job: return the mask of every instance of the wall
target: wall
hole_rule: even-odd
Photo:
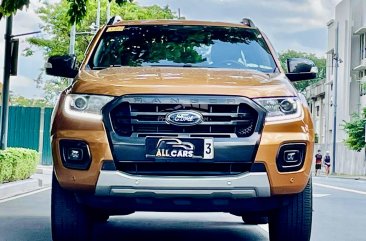
[[[335,164],[337,174],[342,174],[360,176],[366,176],[366,169],[365,148],[359,152],[349,150],[343,143],[337,143],[336,150],[336,166]],[[315,152],[320,149],[324,155],[327,150],[331,152],[332,147],[331,144],[327,145],[323,144],[316,144],[314,148]],[[333,163],[333,158],[332,161]]]

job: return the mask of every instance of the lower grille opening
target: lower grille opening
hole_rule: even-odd
[[[154,162],[128,163],[119,162],[117,165],[117,170],[130,174],[135,175],[163,176],[209,176],[232,175],[236,175],[244,173],[249,172],[252,164],[250,163],[195,163],[197,162],[187,163],[165,162],[164,163]]]
[[[186,134],[190,137],[201,138],[229,138],[232,136],[228,134]],[[168,133],[160,134],[142,133],[138,133],[140,134],[137,134],[137,137],[173,137],[179,137],[179,135],[177,134],[172,134]]]

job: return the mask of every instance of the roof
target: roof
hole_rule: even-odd
[[[360,35],[366,33],[366,26],[363,26],[361,27],[354,32],[354,35]]]
[[[239,23],[216,22],[212,21],[208,21],[188,20],[134,20],[132,21],[122,21],[112,25],[108,25],[108,26],[133,25],[178,25],[205,26],[213,26],[230,27],[251,28],[246,25]]]

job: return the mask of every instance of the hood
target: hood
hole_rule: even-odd
[[[96,94],[118,96],[129,94],[194,94],[217,95],[227,95],[242,96],[250,98],[284,96],[297,96],[296,91],[287,79],[284,74],[265,74],[255,71],[223,69],[195,68],[150,67],[114,67],[101,70],[81,70],[71,90],[73,93]]]

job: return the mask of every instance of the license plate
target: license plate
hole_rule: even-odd
[[[169,138],[160,137],[162,138],[151,137],[147,137],[145,142],[146,146],[146,158],[165,159],[214,159],[214,151],[213,138]]]

